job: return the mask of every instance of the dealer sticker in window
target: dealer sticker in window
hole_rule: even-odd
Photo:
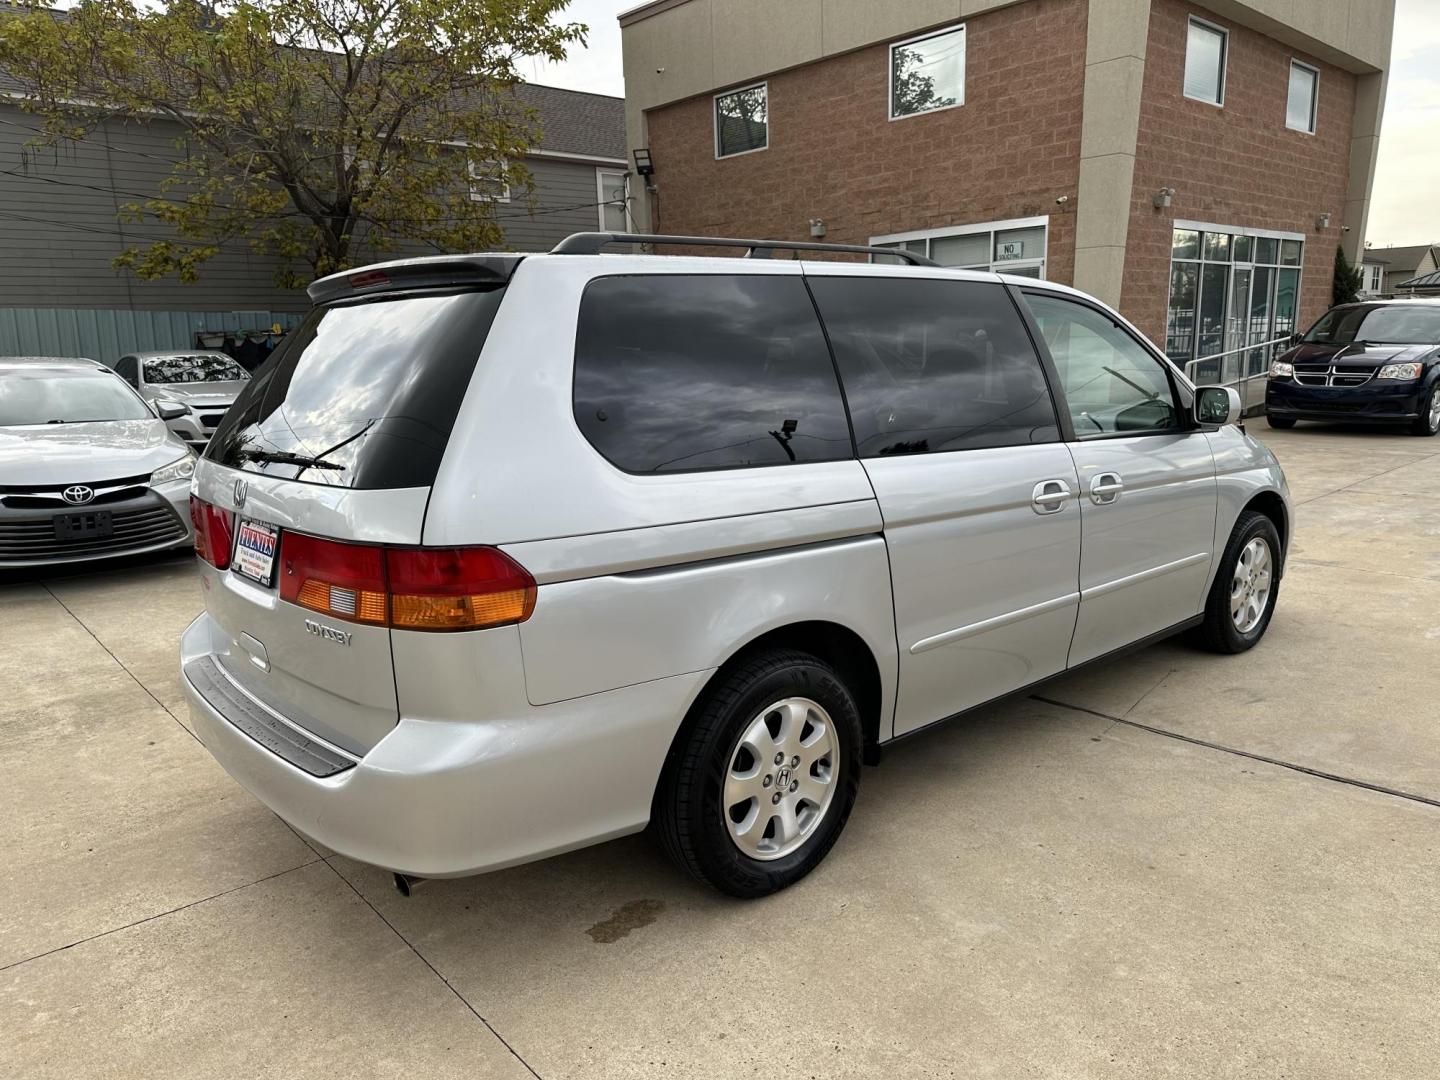
[[[272,582],[274,560],[278,545],[278,531],[275,527],[254,521],[242,520],[239,526],[233,563],[235,572],[269,587]]]

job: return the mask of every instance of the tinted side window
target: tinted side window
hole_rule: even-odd
[[[1112,320],[1094,309],[1054,295],[1027,293],[1027,301],[1058,370],[1078,438],[1116,433],[1174,430],[1180,423],[1171,383],[1159,362]]]
[[[643,275],[598,278],[586,288],[579,315],[574,380],[574,412],[579,428],[596,449],[621,469],[638,473],[689,471],[836,460],[854,456],[842,399],[820,326],[801,277],[763,275]]]
[[[818,277],[809,279],[841,369],[861,457],[946,451],[1059,441],[1055,411],[1039,359],[1009,296],[1001,285],[980,282],[854,277]]]

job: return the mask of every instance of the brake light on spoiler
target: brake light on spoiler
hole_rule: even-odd
[[[341,620],[402,629],[429,631],[464,631],[524,622],[534,610],[538,588],[531,574],[501,551],[492,547],[430,548],[361,545],[285,531],[281,540],[278,575],[281,599]]]

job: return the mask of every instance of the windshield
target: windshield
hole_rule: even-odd
[[[228,466],[316,484],[373,489],[429,486],[433,482],[503,289],[434,295],[397,296],[315,308],[243,389],[208,445],[206,456]]]
[[[153,418],[142,400],[114,374],[100,371],[45,368],[32,371],[10,368],[0,378],[0,427],[47,424],[148,419]]]
[[[1370,344],[1440,344],[1440,307],[1387,306],[1337,308],[1324,315],[1303,338],[1304,342],[1319,344],[1349,344],[1357,341]]]
[[[179,355],[143,360],[143,381],[150,384],[185,384],[240,381],[248,379],[249,375],[235,360],[223,355],[199,354],[195,355]]]

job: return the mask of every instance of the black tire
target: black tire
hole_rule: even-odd
[[[1269,517],[1254,511],[1245,511],[1239,516],[1223,555],[1206,603],[1203,623],[1193,632],[1192,639],[1196,644],[1211,651],[1224,654],[1236,654],[1250,649],[1264,636],[1273,615],[1278,598],[1283,556],[1279,536],[1274,524]],[[1270,548],[1271,576],[1268,595],[1260,620],[1247,631],[1241,632],[1231,614],[1231,599],[1236,567],[1245,548],[1256,538],[1263,538]]]
[[[1413,435],[1424,437],[1434,437],[1440,429],[1440,424],[1431,425],[1430,412],[1437,394],[1440,394],[1440,383],[1433,385],[1422,403],[1419,415],[1413,423],[1410,430]]]
[[[1275,416],[1267,414],[1266,418],[1268,426],[1272,428],[1284,430],[1293,428],[1296,423],[1296,419]]]
[[[739,898],[758,898],[789,886],[813,870],[833,847],[851,811],[860,782],[862,742],[861,722],[853,693],[831,666],[808,654],[788,649],[756,653],[707,689],[671,749],[655,798],[652,827],[667,855],[682,869],[720,891]],[[828,712],[840,761],[831,769],[831,782],[837,785],[821,816],[797,850],[767,861],[745,853],[731,836],[723,815],[723,784],[740,738],[768,706],[793,697],[807,698]]]

